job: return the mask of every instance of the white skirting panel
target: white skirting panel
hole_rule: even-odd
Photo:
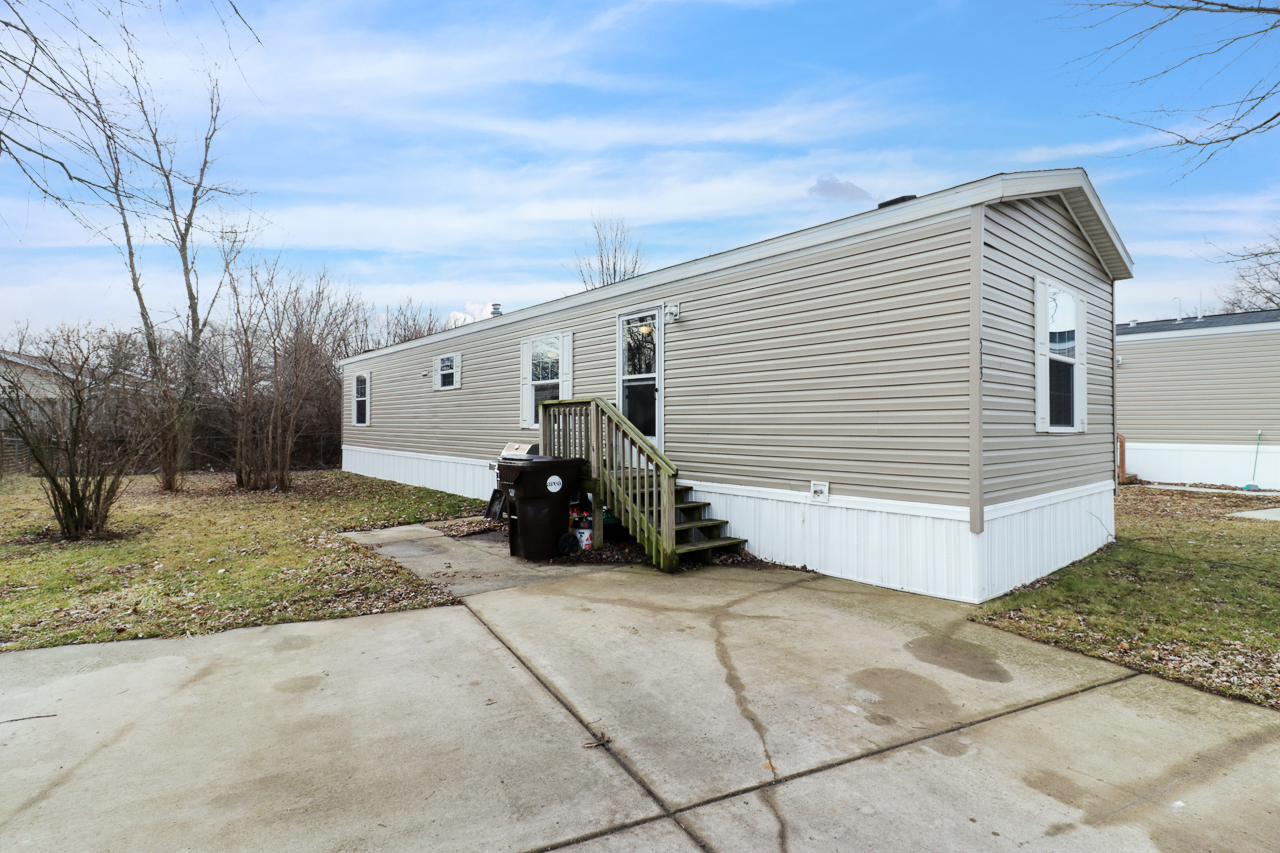
[[[343,470],[372,477],[425,487],[487,501],[496,487],[496,473],[490,470],[488,461],[454,457],[438,456],[400,451],[391,451],[343,445]]]
[[[1087,487],[1066,490],[1047,496],[988,507],[983,532],[977,535],[978,561],[984,568],[979,600],[993,598],[1015,587],[1042,577],[1095,551],[1114,539],[1114,483],[1106,482]],[[1058,498],[1051,503],[1038,503],[1045,497]]]
[[[1082,558],[1111,540],[1114,528],[1113,483],[1107,482],[987,507],[984,533],[972,534],[966,507],[832,496],[827,504],[811,502],[807,493],[681,480],[694,489],[692,499],[711,503],[710,515],[730,521],[725,535],[748,538],[747,550],[763,558],[869,584],[973,603],[984,601]]]
[[[1264,443],[1259,449],[1254,445],[1227,445],[1139,442],[1126,442],[1126,472],[1147,480],[1168,483],[1196,483],[1219,484],[1241,487],[1251,482],[1265,489],[1280,489],[1280,447]],[[1256,481],[1254,477],[1255,455],[1257,467]]]

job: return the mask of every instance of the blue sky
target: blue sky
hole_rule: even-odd
[[[1151,133],[1096,115],[1185,99],[1185,80],[1137,93],[1106,87],[1069,63],[1099,46],[1107,33],[1075,29],[1056,3],[958,1],[910,4],[827,2],[472,2],[238,3],[263,43],[241,39],[239,60],[222,71],[233,121],[223,138],[217,176],[249,192],[264,226],[257,245],[303,269],[324,268],[380,303],[411,296],[448,312],[498,301],[508,310],[578,290],[568,265],[588,235],[591,213],[624,216],[643,242],[653,269],[871,209],[876,201],[906,193],[922,194],[1003,171],[1085,166],[1136,261],[1137,279],[1118,284],[1118,319],[1172,316],[1178,296],[1187,311],[1231,279],[1231,270],[1213,259],[1265,238],[1280,214],[1280,172],[1274,152],[1280,135],[1246,142],[1185,178],[1180,160],[1145,152]],[[134,308],[120,262],[109,247],[36,200],[0,162],[0,320],[29,318],[36,326],[63,320],[134,321]],[[199,116],[198,59],[179,32],[209,33],[202,5],[166,30],[144,30],[154,75],[180,128]],[[164,250],[147,251],[147,289],[154,305],[177,305],[176,272]],[[1216,80],[1226,91],[1248,75],[1247,63]]]

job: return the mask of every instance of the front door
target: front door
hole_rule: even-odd
[[[622,414],[658,446],[662,448],[662,391],[660,384],[663,351],[662,340],[661,310],[656,309],[619,316],[619,400]]]

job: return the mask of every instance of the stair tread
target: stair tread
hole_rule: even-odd
[[[675,523],[675,530],[688,530],[703,527],[720,526],[728,523],[728,520],[718,519],[701,519],[681,522]]]
[[[711,506],[710,502],[700,501],[692,501],[688,502],[678,502],[674,505],[677,510],[684,510]]]
[[[749,540],[742,538],[736,538],[728,537],[724,538],[711,539],[694,542],[677,544],[675,550],[677,554],[682,554],[700,550],[704,550],[743,544]]]

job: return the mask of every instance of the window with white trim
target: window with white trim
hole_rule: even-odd
[[[1070,287],[1043,277],[1035,279],[1036,341],[1036,430],[1042,432],[1084,432],[1087,427],[1087,301],[1082,294]]]
[[[433,389],[438,390],[453,390],[461,387],[462,381],[462,357],[460,353],[453,353],[434,358],[434,370]]]
[[[524,341],[521,346],[521,428],[533,428],[539,425],[539,403],[572,398],[572,332],[563,332],[541,336]]]
[[[353,425],[368,425],[369,421],[370,389],[370,376],[368,372],[355,374],[353,385],[353,398],[352,421]]]

